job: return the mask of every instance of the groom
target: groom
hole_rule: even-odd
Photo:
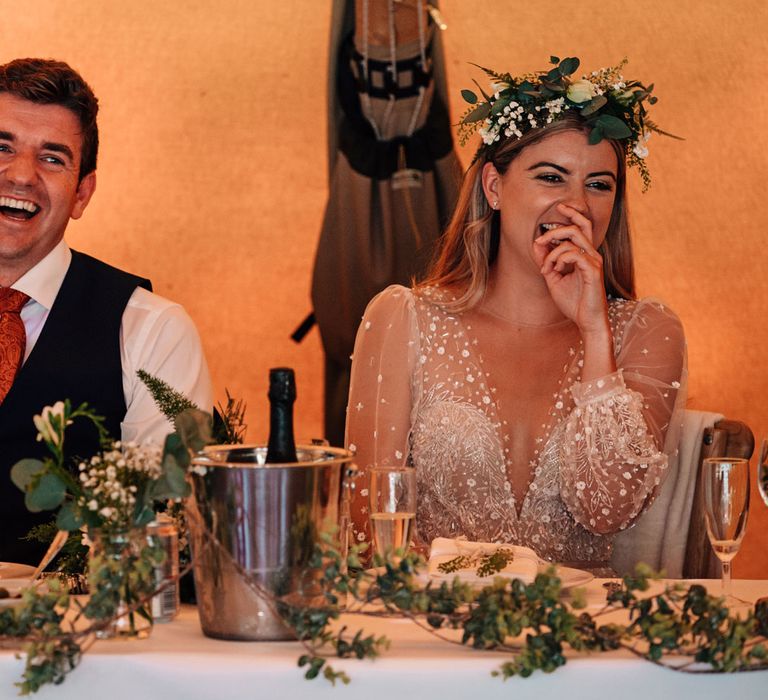
[[[139,368],[161,378],[207,411],[213,403],[207,366],[195,326],[181,306],[151,293],[150,281],[121,271],[67,246],[63,235],[70,219],[80,219],[95,191],[98,142],[97,99],[80,75],[65,63],[40,59],[19,59],[0,66],[0,561],[34,563],[40,548],[21,539],[33,525],[50,519],[50,514],[31,514],[25,508],[22,494],[10,481],[10,468],[20,458],[45,456],[43,445],[37,441],[32,418],[45,406],[69,398],[74,406],[85,401],[106,419],[105,425],[113,437],[140,442],[152,439],[160,444],[172,428],[135,374]],[[99,448],[95,432],[76,425],[67,434],[67,453],[87,457]]]

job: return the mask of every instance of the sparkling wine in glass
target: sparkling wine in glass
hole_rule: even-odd
[[[416,478],[415,469],[410,467],[393,467],[373,466],[369,471],[370,521],[375,553],[383,557],[396,551],[403,553],[408,549],[413,532],[416,507]]]
[[[749,463],[745,458],[706,458],[702,465],[702,477],[707,531],[711,545],[722,566],[722,594],[728,598],[731,594],[731,562],[737,553],[745,533],[749,504]]]
[[[765,504],[768,505],[768,438],[763,440],[761,450],[757,464],[757,478],[759,491]]]

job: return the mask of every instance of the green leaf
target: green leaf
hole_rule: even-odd
[[[501,113],[511,100],[511,96],[501,98],[494,102],[490,114],[495,115]]]
[[[183,498],[189,495],[190,491],[190,487],[186,480],[186,472],[172,458],[166,457],[163,462],[163,476],[152,485],[150,493],[152,499],[159,500]]]
[[[555,65],[559,64],[560,60],[559,57],[552,55],[550,57],[550,63]]]
[[[28,509],[33,512],[39,512],[45,510],[51,510],[62,504],[66,494],[66,488],[65,484],[56,474],[45,473],[38,481],[32,490],[28,491],[25,497],[25,503]]]
[[[566,92],[566,88],[564,85],[547,80],[542,80],[541,82],[542,86],[554,93],[561,93]]]
[[[617,139],[622,139],[630,137],[632,133],[631,129],[620,119],[611,115],[604,114],[599,116],[596,122],[596,127],[599,127],[608,138]]]
[[[580,114],[585,117],[596,112],[604,106],[608,102],[607,98],[603,95],[598,95],[593,98],[580,110]]]
[[[138,508],[134,511],[133,522],[135,527],[142,527],[152,522],[156,515],[154,509],[145,504]]]
[[[10,476],[14,484],[22,491],[26,491],[35,476],[43,471],[45,467],[42,461],[35,459],[26,458],[18,461],[12,467]]]
[[[580,60],[576,57],[571,57],[563,59],[558,68],[559,71],[562,76],[567,76],[571,75],[576,72],[580,64]]]
[[[491,106],[487,101],[479,105],[466,116],[462,121],[463,124],[468,124],[483,120],[490,114]]]
[[[171,460],[185,470],[190,464],[191,460],[188,448],[184,445],[178,433],[172,433],[166,437],[163,453],[163,463],[167,460]]]
[[[490,97],[485,91],[481,85],[474,78],[473,81],[478,88],[480,93],[486,101],[490,101]],[[490,70],[476,64],[471,63],[471,65],[474,65],[479,68],[487,74],[490,78],[495,79],[494,75],[495,76],[494,72]]]
[[[603,131],[600,126],[596,125],[591,131],[588,138],[589,145],[595,145],[599,143],[603,139],[605,135]]]
[[[65,530],[71,532],[79,529],[83,525],[83,521],[79,515],[78,511],[75,507],[73,502],[70,501],[64,504],[58,512],[56,520],[56,527],[60,530]]]
[[[467,103],[472,104],[476,104],[478,99],[476,95],[473,91],[466,89],[462,89],[461,94],[463,98]]]
[[[197,409],[188,409],[181,412],[176,418],[175,425],[182,442],[187,448],[193,452],[198,452],[206,445],[212,443],[211,434],[211,415]]]

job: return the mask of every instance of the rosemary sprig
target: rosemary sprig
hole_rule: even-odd
[[[500,572],[515,558],[512,549],[501,547],[490,553],[477,552],[470,555],[460,555],[437,566],[438,571],[445,574],[453,573],[477,565],[476,574],[480,577],[487,577]]]
[[[221,422],[215,421],[214,428],[214,438],[218,443],[227,444],[243,444],[247,427],[245,420],[246,405],[242,399],[236,399],[231,396],[228,390],[225,387],[226,399],[226,404],[222,405],[220,402],[217,406],[218,417]]]

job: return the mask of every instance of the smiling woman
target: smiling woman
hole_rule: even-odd
[[[347,437],[360,467],[412,463],[418,475],[417,539],[424,547],[437,536],[528,545],[545,559],[596,569],[607,567],[613,534],[631,524],[652,501],[676,452],[685,389],[685,338],[678,318],[660,302],[635,299],[632,256],[626,210],[626,165],[638,165],[646,183],[649,176],[635,149],[648,138],[643,101],[651,94],[638,83],[627,83],[615,68],[598,71],[577,81],[579,90],[570,91],[579,59],[566,59],[533,79],[492,73],[495,93],[465,115],[464,125],[479,120],[484,142],[465,178],[457,208],[428,278],[412,289],[391,286],[369,304],[355,346]],[[354,509],[358,540],[367,538],[367,504],[362,490]]]

